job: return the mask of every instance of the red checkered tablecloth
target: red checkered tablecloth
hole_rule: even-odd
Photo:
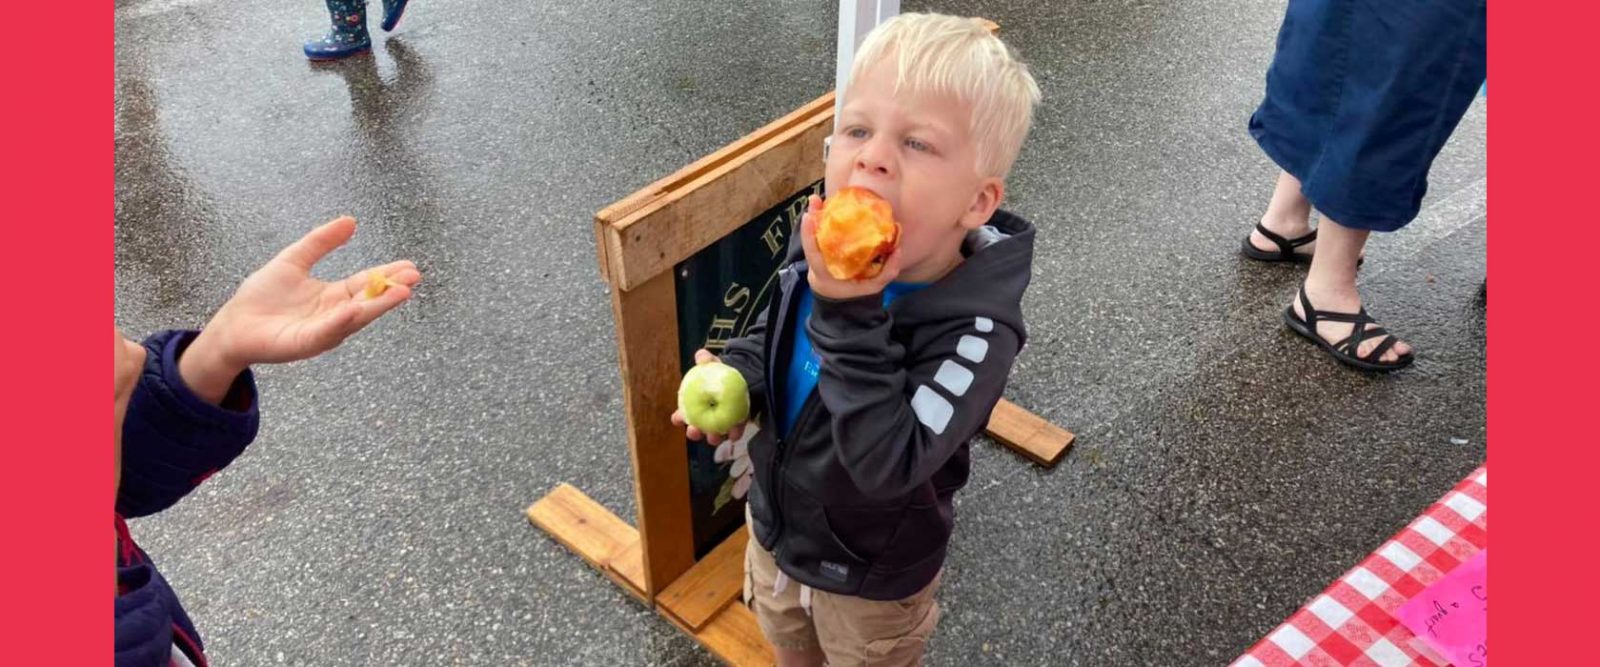
[[[1269,667],[1349,665],[1363,667],[1441,666],[1449,664],[1396,619],[1395,613],[1411,597],[1487,546],[1487,465],[1477,469],[1418,518],[1363,561],[1341,577],[1233,663],[1233,667]]]

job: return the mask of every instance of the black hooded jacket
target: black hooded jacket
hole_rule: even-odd
[[[788,399],[780,395],[793,345],[793,320],[808,269],[802,257],[779,270],[780,291],[747,335],[729,342],[721,360],[741,372],[747,380],[760,427],[748,446],[755,477],[749,496],[754,536],[791,578],[820,590],[878,600],[900,600],[923,589],[941,570],[954,522],[953,494],[969,481],[969,441],[981,431],[1002,393],[1014,359],[1026,339],[1019,302],[1030,280],[1035,229],[1026,219],[998,210],[986,225],[968,234],[962,248],[966,261],[932,285],[897,298],[886,310],[879,294],[841,301],[817,296],[807,332],[822,362],[816,389],[806,400],[787,438],[774,419]]]

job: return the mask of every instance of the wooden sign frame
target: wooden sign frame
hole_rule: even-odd
[[[824,141],[832,132],[835,99],[832,92],[598,212],[594,228],[600,272],[611,288],[637,510],[635,528],[573,487],[563,483],[526,510],[531,521],[730,665],[772,665],[774,657],[748,608],[733,602],[741,595],[743,558],[749,531],[739,530],[697,562],[695,553],[684,433],[670,423],[681,373],[673,267],[822,177]],[[1075,436],[1003,399],[990,417],[987,434],[1037,464],[1052,467],[1068,450]]]

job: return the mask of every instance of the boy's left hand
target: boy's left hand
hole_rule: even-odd
[[[705,441],[714,446],[719,445],[726,441],[736,441],[741,439],[748,423],[748,419],[732,426],[727,434],[722,434],[703,432],[698,428],[689,424],[681,408],[675,409],[670,418],[672,423],[676,426],[685,429],[685,434],[688,439],[694,441]],[[708,350],[700,348],[695,355],[696,366],[711,363],[721,362],[719,358]]]
[[[809,199],[807,209],[802,218],[801,231],[802,244],[808,267],[808,281],[812,292],[818,296],[838,301],[881,293],[900,273],[900,253],[898,248],[888,256],[880,273],[874,278],[859,280],[838,280],[827,271],[822,254],[815,239],[816,230],[822,208],[822,198],[813,194]]]
[[[400,261],[369,268],[335,282],[323,282],[309,275],[314,265],[329,253],[346,243],[355,234],[356,220],[345,215],[311,231],[247,278],[228,302],[223,305],[180,359],[180,372],[193,391],[210,402],[219,402],[240,372],[254,364],[288,362],[310,358],[337,347],[343,340],[410,298],[422,276],[411,261]],[[393,283],[381,294],[370,299],[363,294],[369,273],[379,271]]]

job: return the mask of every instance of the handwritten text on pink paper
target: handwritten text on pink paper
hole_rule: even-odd
[[[1486,639],[1487,635],[1487,574],[1485,549],[1453,569],[1442,578],[1417,594],[1398,610],[1398,617],[1404,625],[1457,667],[1487,667]]]

